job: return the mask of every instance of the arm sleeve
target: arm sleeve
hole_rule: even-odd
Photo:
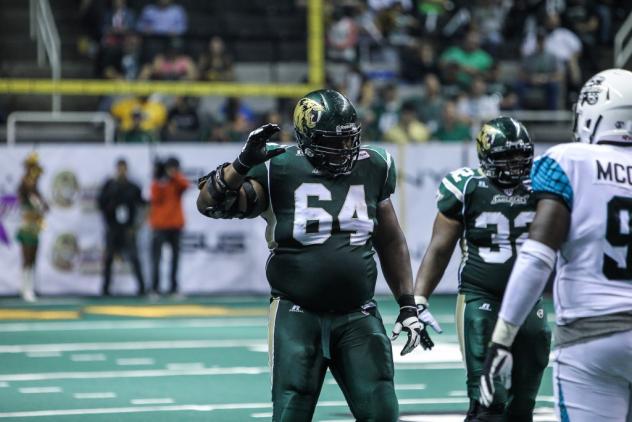
[[[505,321],[515,326],[521,326],[541,295],[555,264],[556,252],[551,248],[538,241],[528,239],[522,246],[515,263],[505,291],[499,316]]]
[[[531,182],[532,188],[536,196],[553,195],[557,197],[567,206],[569,210],[572,210],[573,200],[573,189],[569,178],[563,167],[564,163],[556,150],[550,150],[535,161],[531,171]]]

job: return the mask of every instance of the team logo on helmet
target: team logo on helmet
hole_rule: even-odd
[[[309,98],[302,98],[297,105],[294,111],[293,122],[294,120],[294,125],[299,131],[304,132],[308,129],[314,128],[317,123],[320,119],[324,110],[323,106],[317,102]]]
[[[586,103],[590,105],[594,105],[598,102],[600,93],[603,91],[602,84],[605,79],[603,76],[596,76],[588,81],[584,86],[581,91],[579,100],[579,104],[583,105]]]
[[[498,131],[499,130],[492,126],[485,123],[482,128],[477,138],[476,137],[477,148],[479,152],[487,151],[491,148],[491,144],[492,144]]]

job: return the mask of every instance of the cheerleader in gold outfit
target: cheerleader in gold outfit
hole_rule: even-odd
[[[26,301],[32,302],[36,300],[34,289],[35,280],[34,273],[38,247],[39,234],[43,225],[43,217],[48,207],[38,189],[37,184],[43,170],[39,163],[38,157],[36,153],[30,153],[24,161],[24,166],[25,172],[18,189],[18,197],[21,210],[22,222],[17,234],[17,239],[21,245],[22,249],[22,262],[23,270],[22,274],[21,291],[22,298]]]

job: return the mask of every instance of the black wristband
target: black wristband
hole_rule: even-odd
[[[414,296],[410,294],[405,294],[400,296],[397,300],[398,304],[402,307],[407,306],[411,306],[416,308],[416,304],[414,298]]]
[[[234,170],[239,174],[243,176],[247,174],[251,167],[246,165],[241,161],[239,156],[233,161],[232,165]]]

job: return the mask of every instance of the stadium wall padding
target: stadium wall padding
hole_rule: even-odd
[[[39,185],[42,193],[51,206],[40,239],[40,248],[37,266],[37,292],[46,295],[98,295],[101,290],[101,268],[104,228],[95,200],[98,190],[108,176],[113,175],[116,160],[124,157],[127,161],[131,178],[141,185],[144,195],[148,197],[154,159],[176,155],[192,185],[183,198],[187,223],[183,234],[179,278],[182,293],[191,294],[267,293],[269,289],[265,277],[265,265],[268,253],[264,237],[265,221],[260,218],[249,220],[211,220],[199,214],[195,204],[197,196],[196,180],[221,162],[232,161],[242,146],[235,144],[182,144],[106,146],[79,144],[24,146],[0,147],[0,295],[18,294],[20,279],[20,249],[14,237],[21,221],[15,194],[23,171],[22,163],[26,155],[34,149],[38,152],[44,172]],[[398,170],[398,187],[393,199],[410,248],[414,276],[430,238],[433,221],[436,214],[435,193],[441,178],[454,169],[478,163],[471,143],[461,144],[428,143],[421,145],[399,146],[385,145],[394,157]],[[113,294],[131,294],[136,290],[128,267],[124,262],[115,261]],[[149,280],[149,252],[150,230],[145,222],[139,231],[138,242],[147,284]],[[458,250],[437,292],[454,293],[457,288]],[[163,283],[167,282],[169,252],[163,254]],[[389,290],[380,274],[377,291],[385,294]]]

